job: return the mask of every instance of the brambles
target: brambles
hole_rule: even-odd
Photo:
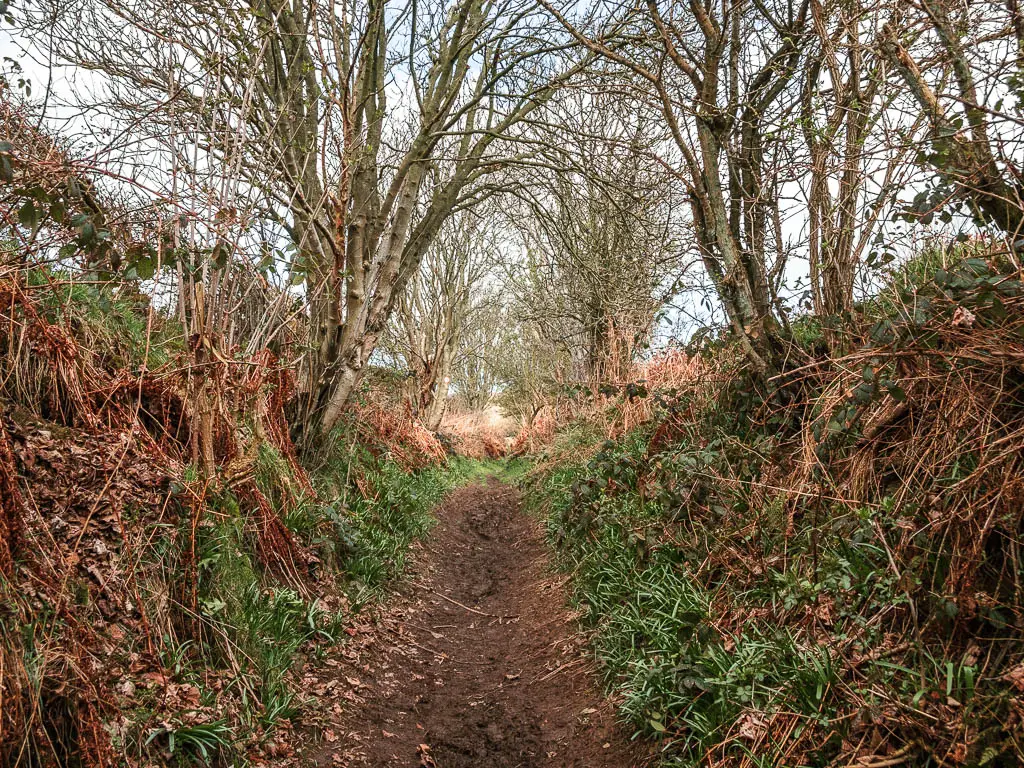
[[[1024,515],[1024,184],[1024,17],[1019,2],[789,0],[598,3],[577,0],[291,3],[0,0],[0,34],[15,52],[0,61],[0,759],[32,767],[291,759],[288,731],[304,710],[296,662],[322,657],[353,609],[379,596],[403,571],[410,546],[431,528],[430,508],[452,484],[496,469],[489,462],[508,454],[538,463],[531,480],[624,714],[677,765],[996,766],[1023,763],[1024,661],[1020,542]]]
[[[780,409],[777,401],[760,401],[725,371],[717,393],[699,380],[663,399],[653,420],[579,458],[579,450],[560,451],[557,439],[546,470],[529,481],[564,565],[574,573],[575,592],[610,684],[622,699],[621,711],[640,732],[661,742],[670,765],[733,764],[745,758],[766,765],[870,764],[895,757],[914,762],[1011,765],[1022,758],[1014,733],[1021,706],[1017,670],[1024,655],[1017,541],[1022,527],[1019,474],[1024,415],[1019,394],[1024,381],[1012,362],[1023,350],[1017,272],[971,255],[892,288],[905,312],[885,298],[870,320],[886,324],[882,337],[866,325],[864,349],[793,372],[807,398]]]
[[[3,734],[0,761],[39,765],[107,765],[115,753],[127,761],[233,761],[254,750],[284,750],[290,723],[308,705],[292,672],[297,660],[338,642],[353,608],[347,593],[361,603],[402,572],[406,548],[431,525],[430,508],[465,471],[430,467],[438,458],[396,433],[364,422],[357,450],[341,435],[335,457],[310,476],[296,459],[281,415],[290,380],[269,356],[216,363],[206,375],[221,382],[212,420],[217,471],[208,476],[191,451],[197,421],[181,366],[185,350],[173,320],[132,298],[132,286],[81,284],[74,276],[41,269],[2,271],[0,338],[8,354],[0,367],[0,458],[3,463],[0,639]],[[422,471],[410,474],[394,461],[411,456]]]

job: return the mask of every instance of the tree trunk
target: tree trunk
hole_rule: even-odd
[[[449,390],[448,375],[450,366],[445,366],[437,377],[429,393],[429,399],[422,412],[421,421],[428,430],[435,432],[439,429],[447,404]]]

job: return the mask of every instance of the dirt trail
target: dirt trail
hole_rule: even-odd
[[[494,480],[455,491],[438,511],[439,524],[418,554],[414,577],[372,627],[364,627],[338,663],[335,681],[327,685],[339,701],[320,714],[316,729],[325,737],[311,752],[316,764],[335,766],[435,766],[439,768],[628,768],[642,764],[624,735],[615,725],[613,713],[595,689],[592,669],[565,603],[562,581],[547,569],[544,547],[537,524],[521,511],[516,491]]]

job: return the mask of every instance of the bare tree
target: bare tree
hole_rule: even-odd
[[[426,254],[417,274],[409,282],[394,314],[391,344],[410,372],[410,401],[423,424],[430,430],[437,430],[443,416],[453,372],[463,355],[470,353],[465,347],[467,327],[477,321],[476,316],[491,300],[484,285],[494,259],[492,238],[477,214],[462,212],[448,220]]]
[[[846,327],[852,314],[856,273],[881,213],[892,200],[896,186],[892,179],[906,162],[906,145],[892,153],[885,150],[883,137],[873,137],[873,132],[894,97],[885,86],[884,61],[875,51],[875,40],[879,30],[869,23],[871,16],[877,17],[880,9],[853,3],[812,1],[814,36],[802,74],[800,124],[808,155],[809,182],[806,203],[809,269],[814,311],[826,324],[826,336],[834,348],[842,347],[842,327]],[[872,190],[867,183],[875,176],[881,177]]]
[[[41,39],[52,40],[63,59],[103,73],[106,97],[89,105],[107,110],[147,147],[163,134],[187,131],[194,140],[151,169],[168,198],[178,192],[166,173],[199,175],[210,166],[230,168],[218,184],[201,185],[207,210],[228,220],[261,219],[275,224],[289,244],[284,265],[293,284],[303,286],[308,343],[301,361],[302,392],[296,424],[307,439],[329,432],[345,407],[403,289],[451,211],[487,194],[489,177],[521,152],[511,134],[569,75],[559,46],[529,3],[499,4],[476,0],[398,4],[375,0],[344,4],[270,0],[164,3],[147,0],[81,1],[72,6],[46,1],[33,19]]]
[[[636,76],[639,90],[660,111],[680,159],[678,171],[688,193],[700,256],[715,285],[731,327],[744,345],[753,368],[764,373],[777,368],[785,350],[780,326],[786,319],[777,297],[777,281],[782,272],[784,253],[773,253],[775,240],[768,235],[778,204],[778,191],[790,173],[787,140],[797,96],[799,66],[809,38],[810,0],[729,1],[718,3],[694,0],[683,3],[607,4],[543,4],[582,46]]]
[[[1004,101],[1019,92],[1017,68],[1024,49],[1024,22],[1017,2],[982,4],[955,3],[947,0],[924,0],[907,8],[905,14],[885,26],[878,48],[892,65],[926,122],[930,149],[921,153],[922,159],[934,169],[943,183],[930,198],[923,198],[918,212],[927,216],[954,198],[965,201],[978,222],[996,227],[1014,244],[1024,231],[1024,187],[1021,182],[1021,120],[1002,108]]]

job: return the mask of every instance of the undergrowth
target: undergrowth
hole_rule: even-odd
[[[368,462],[354,469],[339,456],[329,456],[325,465],[314,477],[314,484],[324,493],[341,490],[339,498],[347,507],[347,514],[342,520],[331,507],[324,510],[335,529],[334,540],[343,542],[345,549],[343,568],[350,582],[350,596],[356,606],[380,595],[383,588],[404,571],[411,543],[427,534],[435,521],[431,511],[448,491],[488,472],[487,463],[472,459],[452,457],[443,465],[430,466],[412,473],[405,472],[392,461],[381,461],[364,452],[354,452],[352,461]],[[346,491],[343,486],[345,476],[352,477],[353,470],[359,479]],[[341,454],[351,442],[339,437],[334,443]]]
[[[842,360],[826,361],[791,378],[785,399],[766,397],[742,374],[726,372],[717,382],[659,395],[658,418],[613,441],[598,441],[585,423],[563,431],[526,483],[533,506],[543,514],[561,567],[572,574],[573,593],[623,717],[642,735],[657,742],[664,765],[679,766],[1012,766],[1024,760],[1020,731],[1024,708],[1020,468],[1024,378],[1002,359],[1022,347],[1020,284],[1014,271],[974,258],[938,258],[916,260],[869,309],[862,348]]]
[[[234,686],[233,704],[222,703],[214,709],[234,716],[192,723],[187,717],[144,729],[148,736],[139,748],[160,745],[168,755],[177,750],[191,759],[230,754],[240,758],[239,747],[254,741],[273,744],[275,727],[295,718],[308,703],[290,672],[303,657],[318,656],[342,639],[342,627],[367,602],[384,596],[387,586],[403,573],[411,544],[429,531],[434,521],[431,511],[448,490],[482,470],[476,462],[453,458],[448,464],[405,473],[392,462],[357,453],[344,460],[331,461],[312,477],[316,495],[305,495],[297,482],[289,481],[287,465],[270,446],[262,446],[256,477],[262,489],[283,510],[283,523],[313,552],[318,582],[316,594],[268,574],[255,556],[244,513],[232,496],[221,499],[221,511],[198,537],[199,611],[196,617],[183,616],[183,625],[196,624],[188,640],[165,638],[178,683],[196,686],[200,702],[214,703]],[[217,681],[217,690],[210,690],[211,670],[231,670],[231,679]],[[184,562],[173,562],[168,570],[181,572]],[[280,494],[295,494],[286,503]]]
[[[0,342],[14,353],[0,360],[0,450],[0,474],[15,468],[17,483],[0,483],[0,510],[18,524],[0,571],[0,764],[18,766],[145,764],[238,766],[287,754],[292,722],[311,702],[298,683],[298,669],[344,639],[343,628],[364,603],[380,597],[405,568],[409,549],[433,525],[431,510],[450,488],[495,470],[493,465],[454,457],[415,468],[399,465],[384,439],[370,447],[350,426],[342,427],[311,466],[300,466],[278,420],[286,380],[269,356],[247,361],[239,370],[266,376],[228,383],[237,385],[233,412],[214,430],[225,451],[213,475],[203,474],[191,450],[187,382],[175,379],[187,347],[174,320],[150,308],[134,287],[93,284],[42,269],[27,271],[23,281],[0,281],[7,313],[0,315]],[[17,514],[23,498],[34,512]]]
[[[142,365],[154,369],[169,362],[173,356],[184,350],[185,342],[180,325],[167,317],[154,324],[147,322],[146,310],[152,300],[131,283],[112,285],[75,279],[74,274],[48,269],[30,269],[25,274],[26,289],[39,298],[42,307],[52,322],[71,326],[82,343],[101,354],[104,363],[112,367],[136,370]]]

